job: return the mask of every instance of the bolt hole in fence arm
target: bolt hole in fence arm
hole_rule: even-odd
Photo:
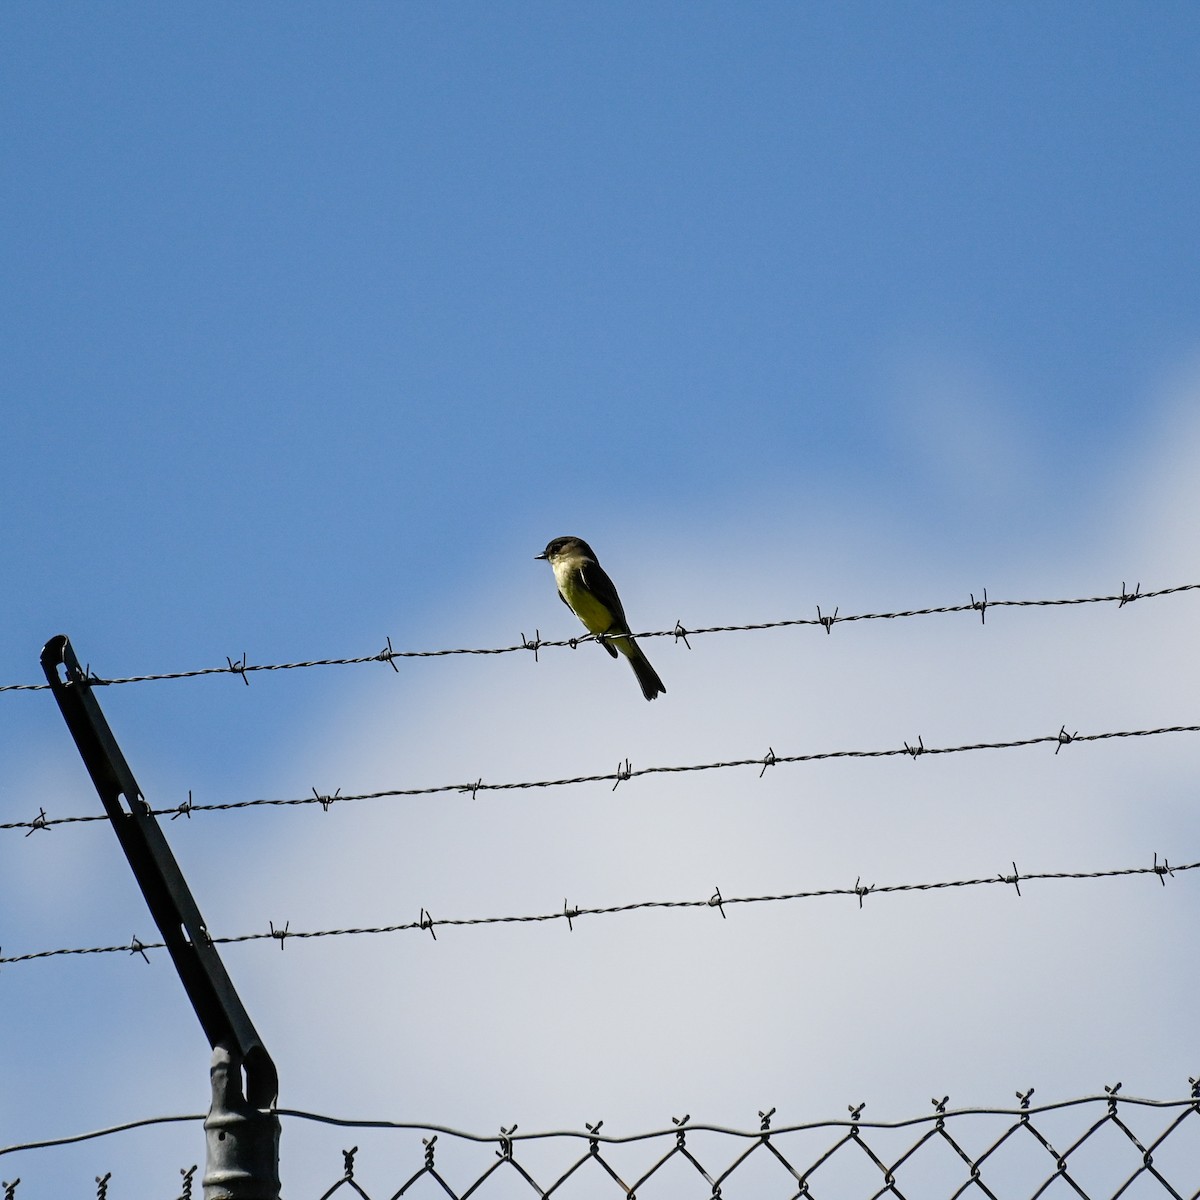
[[[50,639],[40,655],[43,671],[213,1051],[211,1065],[212,1106],[206,1120],[207,1152],[203,1189],[204,1200],[279,1200],[278,1150],[280,1127],[274,1108],[278,1093],[277,1070],[244,1008],[218,954],[180,868],[115,739],[66,635]]]

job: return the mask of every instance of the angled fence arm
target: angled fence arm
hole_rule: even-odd
[[[224,967],[181,870],[112,733],[68,638],[60,634],[48,642],[40,655],[44,673],[212,1049],[212,1107],[207,1122],[209,1152],[204,1183],[208,1199],[271,1200],[278,1196],[278,1119],[272,1110],[278,1095],[278,1074]],[[240,1085],[244,1073],[245,1096]]]

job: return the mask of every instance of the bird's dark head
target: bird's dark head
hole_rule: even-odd
[[[563,557],[585,557],[595,561],[595,555],[588,544],[580,538],[573,536],[561,536],[550,541],[543,552],[534,557],[539,560],[546,560],[552,563],[557,559]]]

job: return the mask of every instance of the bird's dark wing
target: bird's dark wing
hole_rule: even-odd
[[[614,584],[597,562],[592,561],[584,564],[579,570],[586,586],[596,597],[615,616],[608,632],[615,633],[625,633],[629,631],[623,608]]]

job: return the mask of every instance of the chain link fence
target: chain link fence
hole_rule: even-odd
[[[430,1200],[592,1200],[705,1200],[863,1200],[966,1197],[999,1200],[1142,1197],[1200,1198],[1200,1080],[1191,1080],[1187,1099],[1162,1101],[1120,1096],[1119,1084],[1099,1095],[1039,1106],[1032,1104],[1033,1092],[1019,1093],[1017,1108],[951,1109],[944,1097],[926,1114],[894,1122],[873,1122],[864,1117],[865,1104],[850,1108],[846,1119],[773,1128],[774,1110],[760,1113],[757,1129],[739,1130],[692,1123],[689,1116],[673,1119],[671,1128],[624,1137],[605,1133],[602,1121],[578,1131],[523,1134],[515,1125],[489,1137],[438,1127],[334,1120],[292,1110],[279,1111],[294,1127],[284,1135],[284,1193],[291,1200]],[[394,1136],[399,1144],[378,1141],[368,1156],[352,1146],[341,1151],[340,1176],[329,1181],[288,1179],[286,1145],[302,1133],[294,1125],[313,1121]],[[164,1179],[161,1200],[188,1200],[201,1194],[201,1167],[193,1166]],[[38,1196],[32,1168],[27,1185],[18,1178],[0,1180],[4,1200]],[[98,1200],[124,1200],[118,1171],[94,1178]],[[45,1154],[50,1143],[25,1150]]]

